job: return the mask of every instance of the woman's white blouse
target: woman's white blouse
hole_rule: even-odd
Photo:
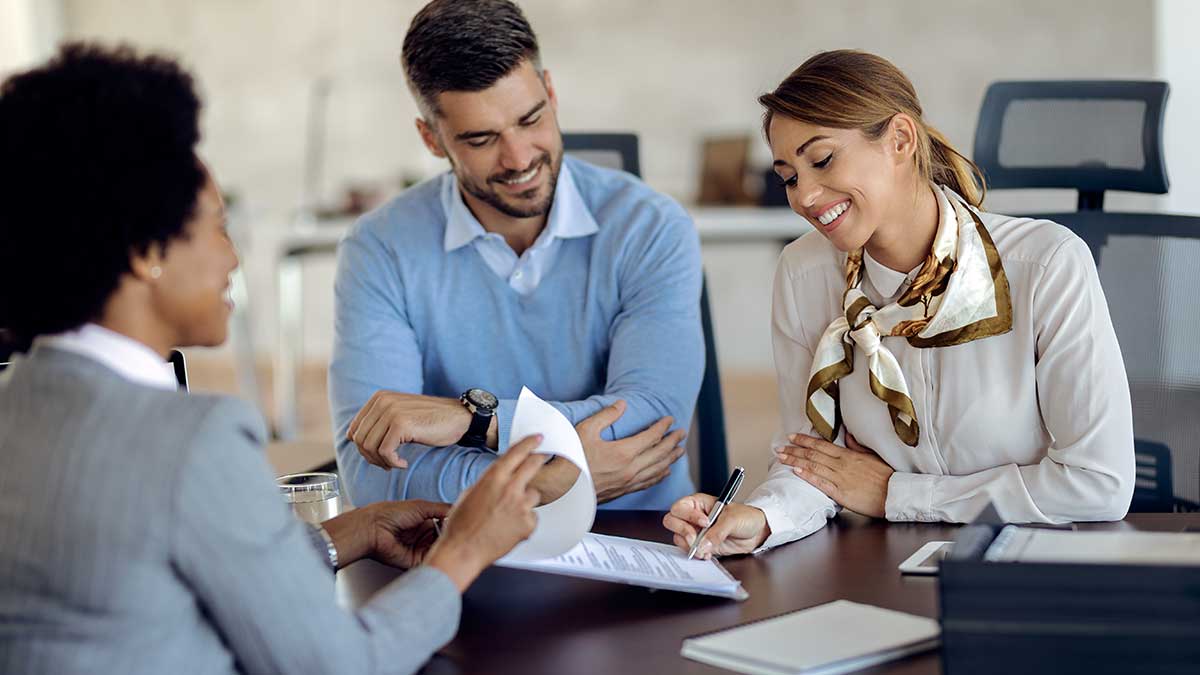
[[[843,426],[896,470],[887,486],[886,517],[890,520],[968,522],[991,501],[1006,521],[1052,523],[1122,519],[1127,511],[1135,479],[1131,405],[1124,365],[1092,257],[1086,245],[1069,230],[1053,222],[980,213],[1001,257],[1010,286],[1014,326],[1009,333],[950,347],[918,349],[899,336],[884,338],[904,372],[922,431],[917,447],[906,447],[895,434],[884,403],[870,393],[863,350],[855,350],[854,371],[839,382]],[[818,232],[810,232],[784,249],[776,272],[772,314],[774,354],[779,384],[782,425],[772,447],[784,446],[790,433],[816,434],[804,411],[812,354],[824,329],[841,312],[845,257]],[[782,544],[818,531],[840,507],[776,460],[772,452],[769,476],[745,502],[764,511],[772,533],[763,548]],[[866,295],[879,307],[897,298],[915,274],[895,273],[864,254]]]

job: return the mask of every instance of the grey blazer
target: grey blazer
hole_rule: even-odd
[[[132,383],[90,358],[50,348],[37,347],[0,374],[0,672],[9,673],[402,673],[417,670],[457,629],[462,599],[453,583],[441,571],[421,567],[398,578],[355,615],[335,606],[334,578],[310,543],[305,527],[279,498],[262,450],[264,434],[261,418],[249,405],[231,398],[162,391]]]

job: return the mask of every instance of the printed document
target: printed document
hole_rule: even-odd
[[[698,559],[688,560],[686,553],[671,545],[592,533],[584,535],[574,548],[556,557],[535,561],[499,560],[496,565],[502,566],[670,590],[726,597],[742,600],[749,596],[737,581],[714,559],[702,560]]]

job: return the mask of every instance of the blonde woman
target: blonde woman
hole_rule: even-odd
[[[816,229],[786,247],[780,259],[774,286],[772,331],[783,419],[768,478],[740,505],[731,505],[701,543],[701,555],[745,553],[795,540],[820,529],[840,508],[894,521],[969,521],[990,501],[1009,522],[1117,521],[1126,514],[1133,490],[1134,462],[1130,398],[1122,359],[1090,252],[1079,238],[1056,223],[982,212],[983,181],[978,169],[925,121],[911,81],[886,59],[858,51],[831,51],[813,56],[759,102],[765,107],[764,132],[792,208]],[[664,520],[678,546],[689,548],[715,499],[698,493],[678,500]]]

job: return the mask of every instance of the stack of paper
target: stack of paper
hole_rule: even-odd
[[[789,673],[815,673],[826,675],[850,672],[937,647],[940,629],[936,620],[843,600],[704,636],[685,640],[681,652],[684,657],[711,665],[753,675],[773,675]]]
[[[749,597],[739,582],[714,560],[687,559],[687,555],[676,547],[665,544],[589,533],[572,550],[556,557],[538,561],[520,561],[503,559],[496,564],[501,566],[643,586],[647,587],[741,599]]]

